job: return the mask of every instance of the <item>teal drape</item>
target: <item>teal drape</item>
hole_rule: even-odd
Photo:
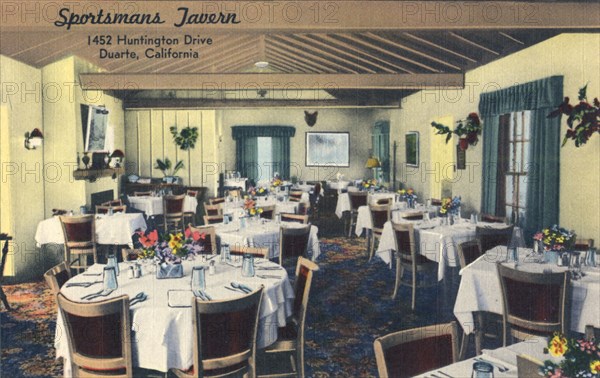
[[[295,135],[295,128],[288,126],[232,126],[232,136],[236,143],[236,165],[237,169],[243,176],[256,181],[260,174],[260,167],[258,167],[258,152],[257,137],[271,137],[272,143],[273,172],[279,172],[282,178],[289,178],[290,170],[290,138]]]
[[[495,213],[497,197],[496,195],[499,128],[499,117],[504,114],[518,111],[531,110],[532,131],[530,147],[530,168],[528,174],[527,208],[523,225],[526,237],[545,226],[558,223],[559,209],[559,186],[560,118],[546,118],[549,112],[563,101],[563,76],[554,76],[500,90],[480,95],[479,111],[484,123],[483,132],[483,167],[481,212]]]

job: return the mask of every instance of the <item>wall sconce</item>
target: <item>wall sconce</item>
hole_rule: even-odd
[[[43,134],[37,127],[30,132],[25,133],[25,139],[24,144],[25,148],[31,150],[41,146],[43,141]]]

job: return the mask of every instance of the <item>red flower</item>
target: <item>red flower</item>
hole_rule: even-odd
[[[148,235],[144,235],[143,231],[138,232],[138,235],[140,235],[139,241],[142,245],[143,247],[148,248],[154,246],[158,241],[158,234],[157,230],[152,230]]]
[[[205,239],[206,235],[205,233],[201,233],[197,231],[193,231],[193,233],[190,228],[187,228],[185,231],[185,236],[186,238],[190,238],[190,236],[193,240],[193,241],[197,242],[202,239],[203,240]]]

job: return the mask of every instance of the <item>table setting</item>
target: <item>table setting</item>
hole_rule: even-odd
[[[549,261],[544,252],[539,253],[530,248],[517,247],[514,253],[505,246],[497,246],[486,253],[460,271],[461,280],[454,309],[454,315],[463,327],[466,334],[473,332],[473,312],[480,311],[485,311],[499,314],[503,314],[503,309],[500,283],[497,277],[496,262],[500,261],[519,270],[538,273],[548,273],[569,271],[571,292],[570,319],[569,329],[573,331],[583,333],[587,324],[600,328],[600,308],[597,303],[600,296],[600,269],[592,259],[580,260],[572,258],[564,266],[562,261],[558,262]]]
[[[90,303],[125,295],[129,295],[132,321],[133,356],[134,366],[166,372],[172,368],[186,369],[192,365],[193,351],[193,339],[191,301],[195,297],[205,300],[225,300],[237,298],[255,290],[262,286],[264,291],[259,317],[257,348],[263,348],[273,343],[277,338],[277,327],[285,327],[287,317],[291,315],[294,295],[286,270],[269,260],[250,256],[200,255],[190,254],[178,264],[182,266],[183,275],[178,278],[159,278],[160,263],[150,258],[121,263],[109,259],[108,264],[93,264],[85,273],[72,277],[61,289],[61,293],[71,300],[84,303]],[[68,359],[68,342],[62,335],[63,321],[59,313],[57,320],[55,344],[58,356]],[[140,269],[140,275],[128,273]],[[65,369],[65,377],[71,373]]]
[[[300,228],[306,226],[300,223],[292,222],[274,221],[257,217],[238,216],[228,223],[220,223],[212,224],[214,225],[218,241],[222,244],[237,245],[252,247],[269,247],[269,258],[272,259],[279,256],[279,246],[280,228]],[[318,228],[311,224],[307,253],[314,262],[320,254],[320,246],[318,238]]]
[[[452,225],[446,216],[427,220],[425,216],[423,220],[401,220],[401,222],[409,222],[414,224],[415,236],[417,247],[417,252],[431,260],[439,263],[438,274],[438,280],[442,281],[445,275],[446,267],[454,267],[459,266],[458,245],[466,241],[474,240],[476,236],[476,227],[499,228],[503,228],[507,225],[495,223],[480,222],[474,219],[468,220],[461,218],[456,218]],[[395,244],[393,230],[391,222],[387,222],[384,226],[383,232],[376,253],[391,269],[393,260],[393,252],[395,249]]]
[[[133,246],[132,236],[137,229],[145,230],[147,226],[142,213],[127,213],[117,212],[111,215],[107,214],[95,214],[95,221],[96,242],[99,244],[114,245],[126,245]],[[36,230],[35,239],[38,247],[48,244],[64,244],[64,236],[60,220],[57,215],[39,222]]]
[[[164,214],[163,205],[163,200],[162,196],[154,195],[156,196],[128,196],[128,200],[131,206],[136,209],[143,211],[148,217],[158,215]],[[186,195],[184,199],[183,206],[183,212],[188,212],[195,213],[198,203],[197,198],[192,196]]]

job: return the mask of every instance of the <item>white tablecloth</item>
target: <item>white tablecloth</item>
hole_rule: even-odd
[[[147,196],[129,196],[128,199],[132,207],[143,211],[148,216],[160,215],[164,213],[163,206],[163,197]],[[191,196],[186,195],[184,199],[183,206],[183,211],[195,213],[198,203],[196,198]]]
[[[339,217],[337,218],[342,218],[344,212],[352,210],[350,200],[348,193],[339,193],[335,213]],[[388,198],[392,199],[392,203],[395,204],[395,199],[396,195],[393,193],[385,193],[369,193],[367,199],[367,203],[371,204],[375,204],[379,200]]]
[[[328,180],[327,185],[330,189],[337,190],[338,190],[338,193],[341,193],[341,190],[347,189],[350,183],[350,181],[341,180],[339,181],[329,181]]]
[[[440,208],[434,206],[426,207],[420,205],[413,209],[409,209],[406,202],[397,202],[392,205],[391,215],[394,222],[401,222],[405,220],[401,217],[411,213],[424,212],[428,212],[431,219],[435,218]],[[356,236],[361,236],[364,229],[371,230],[372,228],[372,222],[370,212],[368,206],[361,206],[358,210],[355,232]]]
[[[247,178],[233,178],[229,179],[224,179],[224,186],[227,187],[237,187],[241,188],[245,190],[246,188],[246,184]]]
[[[98,244],[128,245],[132,248],[133,244],[131,237],[137,229],[146,230],[146,224],[142,213],[116,213],[112,216],[96,214],[96,240]],[[38,247],[44,244],[64,244],[64,237],[59,218],[56,216],[42,221],[38,224],[35,237]]]
[[[461,280],[454,309],[454,314],[467,333],[472,332],[473,320],[472,311],[485,311],[502,314],[503,310],[501,289],[496,270],[496,261],[504,261],[506,254],[506,247],[496,247],[460,271]],[[581,280],[571,281],[572,290],[571,321],[570,330],[583,333],[586,325],[592,325],[600,328],[600,268],[591,268],[583,267],[586,274]],[[534,263],[532,258],[526,259],[531,250],[527,249],[520,249],[518,254],[521,262],[518,269],[535,272],[543,272],[545,268],[555,271],[563,271],[567,269],[553,264],[544,264]]]
[[[479,357],[494,363],[498,363],[510,370],[501,373],[498,368],[494,366],[494,377],[511,377],[518,378],[517,363],[517,355],[527,355],[542,363],[546,360],[550,360],[557,363],[562,359],[553,357],[549,354],[544,354],[543,351],[548,343],[546,339],[542,338],[533,338],[533,339],[517,343],[509,346],[491,350],[484,349]],[[453,377],[470,377],[473,369],[474,357],[440,368],[431,371],[417,376],[418,377],[445,376],[437,371],[441,371],[446,374]]]
[[[165,372],[172,368],[188,369],[193,364],[193,337],[191,302],[193,295],[190,289],[192,267],[196,265],[208,265],[197,257],[195,261],[184,261],[184,277],[180,279],[156,279],[154,273],[148,272],[138,279],[127,279],[126,264],[120,263],[121,273],[118,278],[119,288],[108,297],[98,298],[98,301],[126,294],[132,298],[142,291],[147,294],[148,299],[131,307],[132,332],[133,366]],[[291,316],[294,293],[285,270],[265,270],[270,275],[279,275],[280,279],[263,279],[256,277],[242,277],[241,268],[237,268],[217,262],[215,275],[206,275],[206,292],[214,300],[224,300],[244,295],[224,288],[234,280],[255,289],[260,285],[265,285],[259,317],[257,348],[264,348],[277,340],[277,328],[285,326],[287,317]],[[57,321],[55,344],[57,357],[69,358],[68,343],[63,332],[63,320],[59,315]],[[77,301],[85,294],[96,292],[102,288],[99,283],[88,288],[62,286],[61,292],[69,299]],[[101,280],[101,277],[77,275],[68,282],[88,282]],[[177,301],[190,307],[169,307],[169,297],[174,306],[174,296],[188,296],[189,300]],[[256,268],[278,265],[258,258]],[[96,264],[87,271],[92,272],[101,272],[104,265]],[[71,374],[65,370],[65,378]],[[169,294],[173,289],[178,291]]]
[[[445,274],[446,266],[453,267],[459,266],[458,249],[458,245],[464,242],[475,239],[476,235],[476,225],[500,228],[507,226],[503,224],[479,222],[477,225],[469,223],[467,220],[461,219],[452,226],[446,225],[440,225],[441,218],[436,218],[431,220],[429,224],[423,221],[411,222],[415,224],[415,235],[417,247],[417,252],[431,260],[439,263],[438,272],[438,280],[442,280]],[[377,255],[392,268],[392,252],[395,248],[394,236],[391,222],[387,222],[384,227],[377,251]]]
[[[285,201],[278,201],[270,196],[258,196],[255,202],[257,207],[262,207],[275,205],[275,213],[290,213],[294,214],[297,213],[299,202]],[[244,202],[242,199],[241,201],[225,202],[221,204],[224,214],[231,214],[238,213],[243,211]]]
[[[304,226],[302,224],[294,222],[282,222],[279,224],[273,221],[265,221],[264,223],[260,220],[256,221],[246,219],[246,228],[242,230],[238,221],[235,221],[226,225],[221,223],[214,224],[217,236],[221,243],[226,243],[230,245],[236,245],[255,247],[269,247],[269,259],[275,258],[279,256],[279,237],[280,227],[297,228]],[[320,254],[320,246],[318,236],[318,228],[312,224],[309,238],[307,252],[314,262]]]

